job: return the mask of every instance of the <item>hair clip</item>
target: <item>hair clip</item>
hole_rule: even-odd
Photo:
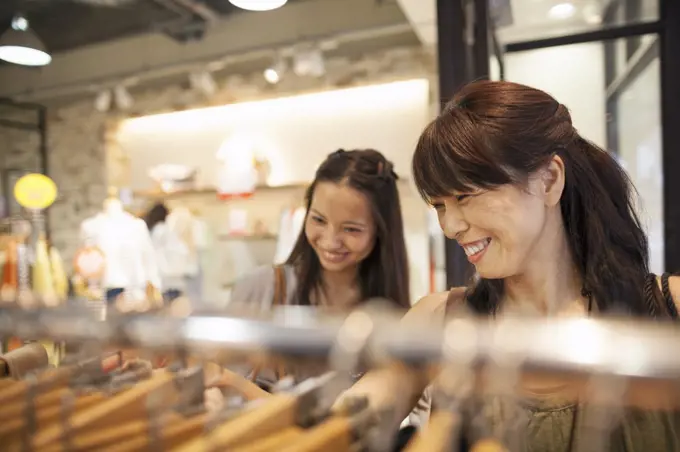
[[[387,180],[397,180],[398,177],[393,168],[393,164],[387,160],[378,163],[377,175],[381,178]]]

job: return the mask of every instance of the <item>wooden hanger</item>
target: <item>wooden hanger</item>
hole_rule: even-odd
[[[351,419],[343,416],[334,416],[321,424],[308,430],[296,440],[288,443],[288,446],[280,447],[278,451],[285,452],[351,452],[354,441],[354,431]]]
[[[141,411],[139,406],[128,405],[124,412],[125,416],[124,420],[114,414],[117,409],[120,413],[120,408],[114,408],[100,421],[92,425],[81,427],[69,440],[68,449],[76,451],[105,450],[112,448],[117,448],[125,444],[143,439],[141,448],[146,451],[152,443],[148,433],[157,425],[162,426],[175,425],[184,419],[182,415],[169,409],[176,403],[182,404],[184,399],[187,405],[193,404],[196,394],[202,395],[204,390],[202,369],[191,368],[182,370],[177,374],[163,370],[157,371],[152,379],[162,377],[169,377],[172,384],[158,388],[153,388],[145,395],[141,395],[143,404]],[[154,396],[157,403],[155,407],[160,414],[156,417],[153,413],[144,408],[150,396]],[[60,452],[64,449],[58,443],[47,448],[42,448],[40,452]],[[104,403],[112,405],[113,401],[108,400]],[[84,415],[93,414],[89,410]],[[135,387],[127,391],[134,391]],[[121,396],[117,394],[114,398]],[[144,384],[149,382],[137,383]]]
[[[36,377],[32,377],[19,382],[13,382],[11,389],[5,392],[7,402],[0,411],[0,440],[3,444],[3,450],[20,449],[25,446],[25,434],[32,434],[36,429],[43,428],[57,421],[63,413],[64,400],[68,397],[73,396],[73,391],[67,387],[72,378],[82,374],[86,375],[91,371],[100,371],[102,366],[101,361],[97,358],[83,361],[78,365],[73,365],[62,368],[56,373],[52,370],[44,372]],[[102,401],[104,397],[99,394],[88,394],[83,396],[74,398],[71,411],[86,409]],[[112,371],[115,367],[111,358],[104,361],[110,361],[109,367]],[[119,364],[121,360],[115,356],[114,357]]]
[[[147,422],[146,426],[146,430],[121,441],[119,436],[116,442],[107,447],[99,447],[95,450],[102,452],[144,452],[154,448],[161,450],[173,450],[185,443],[201,435],[205,431],[205,427],[208,422],[208,416],[205,412],[194,416],[183,419],[175,417],[158,426],[159,427],[153,438],[150,429],[151,425]]]
[[[26,397],[26,392],[28,391],[29,385],[34,384],[37,392],[44,392],[53,389],[63,388],[70,380],[77,368],[73,366],[67,366],[56,369],[50,369],[38,375],[37,379],[34,383],[30,383],[24,380],[15,382],[14,384],[8,385],[0,389],[0,406],[4,406],[7,404],[18,401]]]
[[[344,377],[335,373],[328,373],[317,378],[306,380],[299,385],[290,393],[282,393],[274,394],[267,398],[251,401],[252,408],[247,408],[240,414],[216,427],[212,432],[185,445],[177,450],[181,452],[191,452],[202,451],[209,447],[218,450],[231,449],[244,446],[249,443],[267,436],[275,434],[287,429],[317,421],[311,417],[313,412],[316,416],[323,416],[330,412],[330,408],[321,404],[331,403],[337,398],[338,394],[347,388],[337,384],[346,382]]]
[[[8,452],[25,450],[25,435],[30,435],[29,426],[25,415],[2,422],[0,425],[0,442],[2,442],[4,451]],[[59,423],[64,411],[62,404],[57,404],[47,408],[35,411],[35,424],[34,428],[39,429],[44,428],[55,423]],[[105,397],[99,394],[92,394],[85,396],[79,397],[74,400],[72,410],[75,412],[85,410],[103,401]],[[58,446],[57,451],[61,450],[61,445]]]
[[[138,383],[134,386],[119,393],[87,409],[74,412],[67,420],[69,435],[77,435],[88,429],[93,429],[120,424],[126,421],[141,418],[147,415],[147,397],[153,394],[160,405],[170,404],[176,401],[177,395],[174,385],[174,376],[171,372],[159,371],[147,380]],[[35,434],[32,439],[32,447],[41,448],[58,443],[66,433],[66,427],[61,423],[50,425]]]
[[[220,425],[209,434],[194,440],[179,448],[177,452],[192,452],[208,450],[212,447],[216,450],[229,450],[248,443],[252,441],[296,425],[298,400],[296,396],[291,394],[275,394],[268,398],[254,401],[257,406],[246,410],[232,419]]]
[[[184,416],[177,412],[169,411],[164,413],[157,419],[151,419],[149,415],[118,426],[112,431],[105,431],[91,430],[78,435],[73,442],[74,450],[94,450],[114,452],[124,452],[145,451],[156,446],[166,450],[177,447],[186,442],[203,434],[208,417],[207,413],[199,412],[191,416]],[[205,381],[205,388],[215,387],[235,389],[247,400],[270,395],[243,377],[230,371],[223,369],[215,363],[204,363],[203,374]],[[152,437],[149,433],[152,428],[157,428],[157,432]],[[45,452],[57,452],[61,449],[56,449]]]
[[[287,444],[291,442],[299,440],[305,433],[305,430],[299,427],[289,427],[259,440],[254,441],[242,446],[234,448],[231,452],[278,452],[281,448],[281,444]]]

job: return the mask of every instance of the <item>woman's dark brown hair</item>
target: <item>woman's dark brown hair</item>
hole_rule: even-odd
[[[479,81],[465,86],[426,129],[420,137],[413,160],[413,172],[416,185],[425,200],[468,192],[474,189],[491,190],[503,184],[525,184],[528,176],[546,165],[556,155],[562,158],[565,168],[565,185],[560,204],[562,217],[572,257],[582,278],[585,292],[592,296],[601,312],[622,310],[637,315],[648,315],[649,309],[645,302],[644,289],[649,272],[647,239],[634,208],[634,190],[626,173],[609,153],[583,138],[574,127],[567,108],[543,91],[519,84],[507,82]],[[468,288],[468,303],[479,313],[492,313],[497,309],[503,294],[503,280],[480,280]]]
[[[155,203],[152,207],[145,215],[144,220],[147,225],[148,230],[152,231],[154,227],[158,224],[166,221],[169,211],[167,207],[162,203]]]
[[[317,184],[321,182],[330,182],[347,185],[361,192],[369,201],[376,226],[376,242],[369,256],[360,263],[359,273],[362,296],[362,300],[378,297],[385,298],[401,307],[410,307],[409,274],[408,263],[400,201],[396,182],[397,176],[393,169],[393,165],[378,151],[370,149],[345,151],[340,150],[330,154],[317,170],[314,180],[307,190],[305,199],[308,214]],[[295,268],[298,277],[297,296],[299,304],[306,305],[310,304],[310,295],[319,287],[321,280],[321,266],[317,255],[309,243],[303,229],[299,236],[287,262]]]

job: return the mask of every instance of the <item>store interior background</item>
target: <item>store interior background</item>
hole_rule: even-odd
[[[443,239],[427,206],[418,197],[410,178],[410,158],[419,133],[439,109],[436,57],[437,33],[435,0],[291,0],[277,11],[220,13],[212,10],[218,1],[188,3],[206,8],[192,13],[180,37],[151,27],[95,42],[97,26],[146,0],[110,2],[113,6],[96,5],[94,1],[71,2],[64,7],[90,10],[89,15],[75,16],[93,23],[50,22],[42,8],[33,4],[25,12],[49,47],[55,46],[52,64],[39,69],[0,65],[0,97],[48,106],[48,172],[59,188],[59,199],[49,211],[50,238],[69,264],[80,244],[80,222],[100,211],[110,186],[118,188],[131,211],[140,212],[156,199],[165,199],[170,206],[185,205],[204,218],[212,234],[204,283],[205,297],[218,305],[226,300],[231,282],[254,265],[272,262],[282,210],[301,204],[305,186],[313,177],[315,167],[334,149],[374,147],[392,159],[399,174],[411,271],[413,301],[432,290],[444,290]],[[663,271],[663,229],[659,69],[658,56],[625,91],[613,112],[608,97],[616,77],[608,82],[605,62],[608,43],[596,42],[502,54],[503,78],[541,88],[553,94],[571,110],[575,126],[584,136],[604,147],[611,147],[608,123],[616,112],[617,152],[641,194],[641,213],[650,234],[653,272]],[[601,28],[605,11],[617,0],[501,0],[490,3],[500,45]],[[267,183],[248,200],[218,200],[215,191],[218,150],[233,137],[242,137],[268,157],[273,168]],[[37,134],[0,126],[0,152],[5,198],[11,189],[6,182],[13,171],[40,171]],[[156,194],[147,171],[160,163],[187,164],[199,168],[197,189],[171,195]],[[635,18],[620,18],[620,22],[658,19],[658,2],[644,0]],[[230,210],[248,211],[247,231],[230,232]],[[294,74],[294,60],[306,54],[307,75]],[[491,78],[501,78],[501,61],[491,56]],[[628,39],[618,39],[613,50],[623,54],[629,51]],[[637,51],[654,45],[655,35],[637,41]],[[0,5],[0,19],[6,23],[16,11]],[[266,81],[264,70],[278,69],[280,82]],[[202,37],[193,36],[198,22],[205,26]],[[77,27],[58,39],[62,27]],[[615,70],[624,73],[624,62]],[[157,4],[182,3],[168,0]]]

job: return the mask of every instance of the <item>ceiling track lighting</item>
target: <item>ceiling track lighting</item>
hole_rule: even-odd
[[[218,90],[218,86],[212,75],[209,71],[206,70],[202,71],[189,73],[189,81],[191,89],[199,92],[208,97],[212,96],[216,94]]]
[[[111,109],[112,103],[112,94],[110,90],[104,90],[99,92],[95,98],[94,104],[95,110],[101,113],[106,113]]]
[[[280,8],[286,4],[288,0],[228,0],[231,4],[239,8],[250,11],[267,11],[276,9]]]
[[[322,50],[316,46],[305,46],[295,50],[293,57],[293,72],[300,77],[320,77],[326,74],[325,59]]]
[[[265,69],[263,75],[265,79],[268,83],[273,85],[279,83],[287,69],[286,59],[280,54],[275,60],[272,65]]]
[[[21,15],[16,15],[12,21],[11,27],[0,37],[0,59],[15,64],[26,66],[32,66],[36,67],[48,65],[52,59],[39,37],[30,29],[30,25],[27,19]]]
[[[131,109],[134,104],[134,100],[125,85],[119,84],[112,88],[101,89],[96,96],[94,102],[94,107],[96,111],[103,113],[110,112],[114,106],[117,111],[126,111]]]
[[[113,93],[116,105],[120,111],[124,111],[128,110],[133,107],[134,101],[127,88],[123,85],[119,85],[114,88]]]

